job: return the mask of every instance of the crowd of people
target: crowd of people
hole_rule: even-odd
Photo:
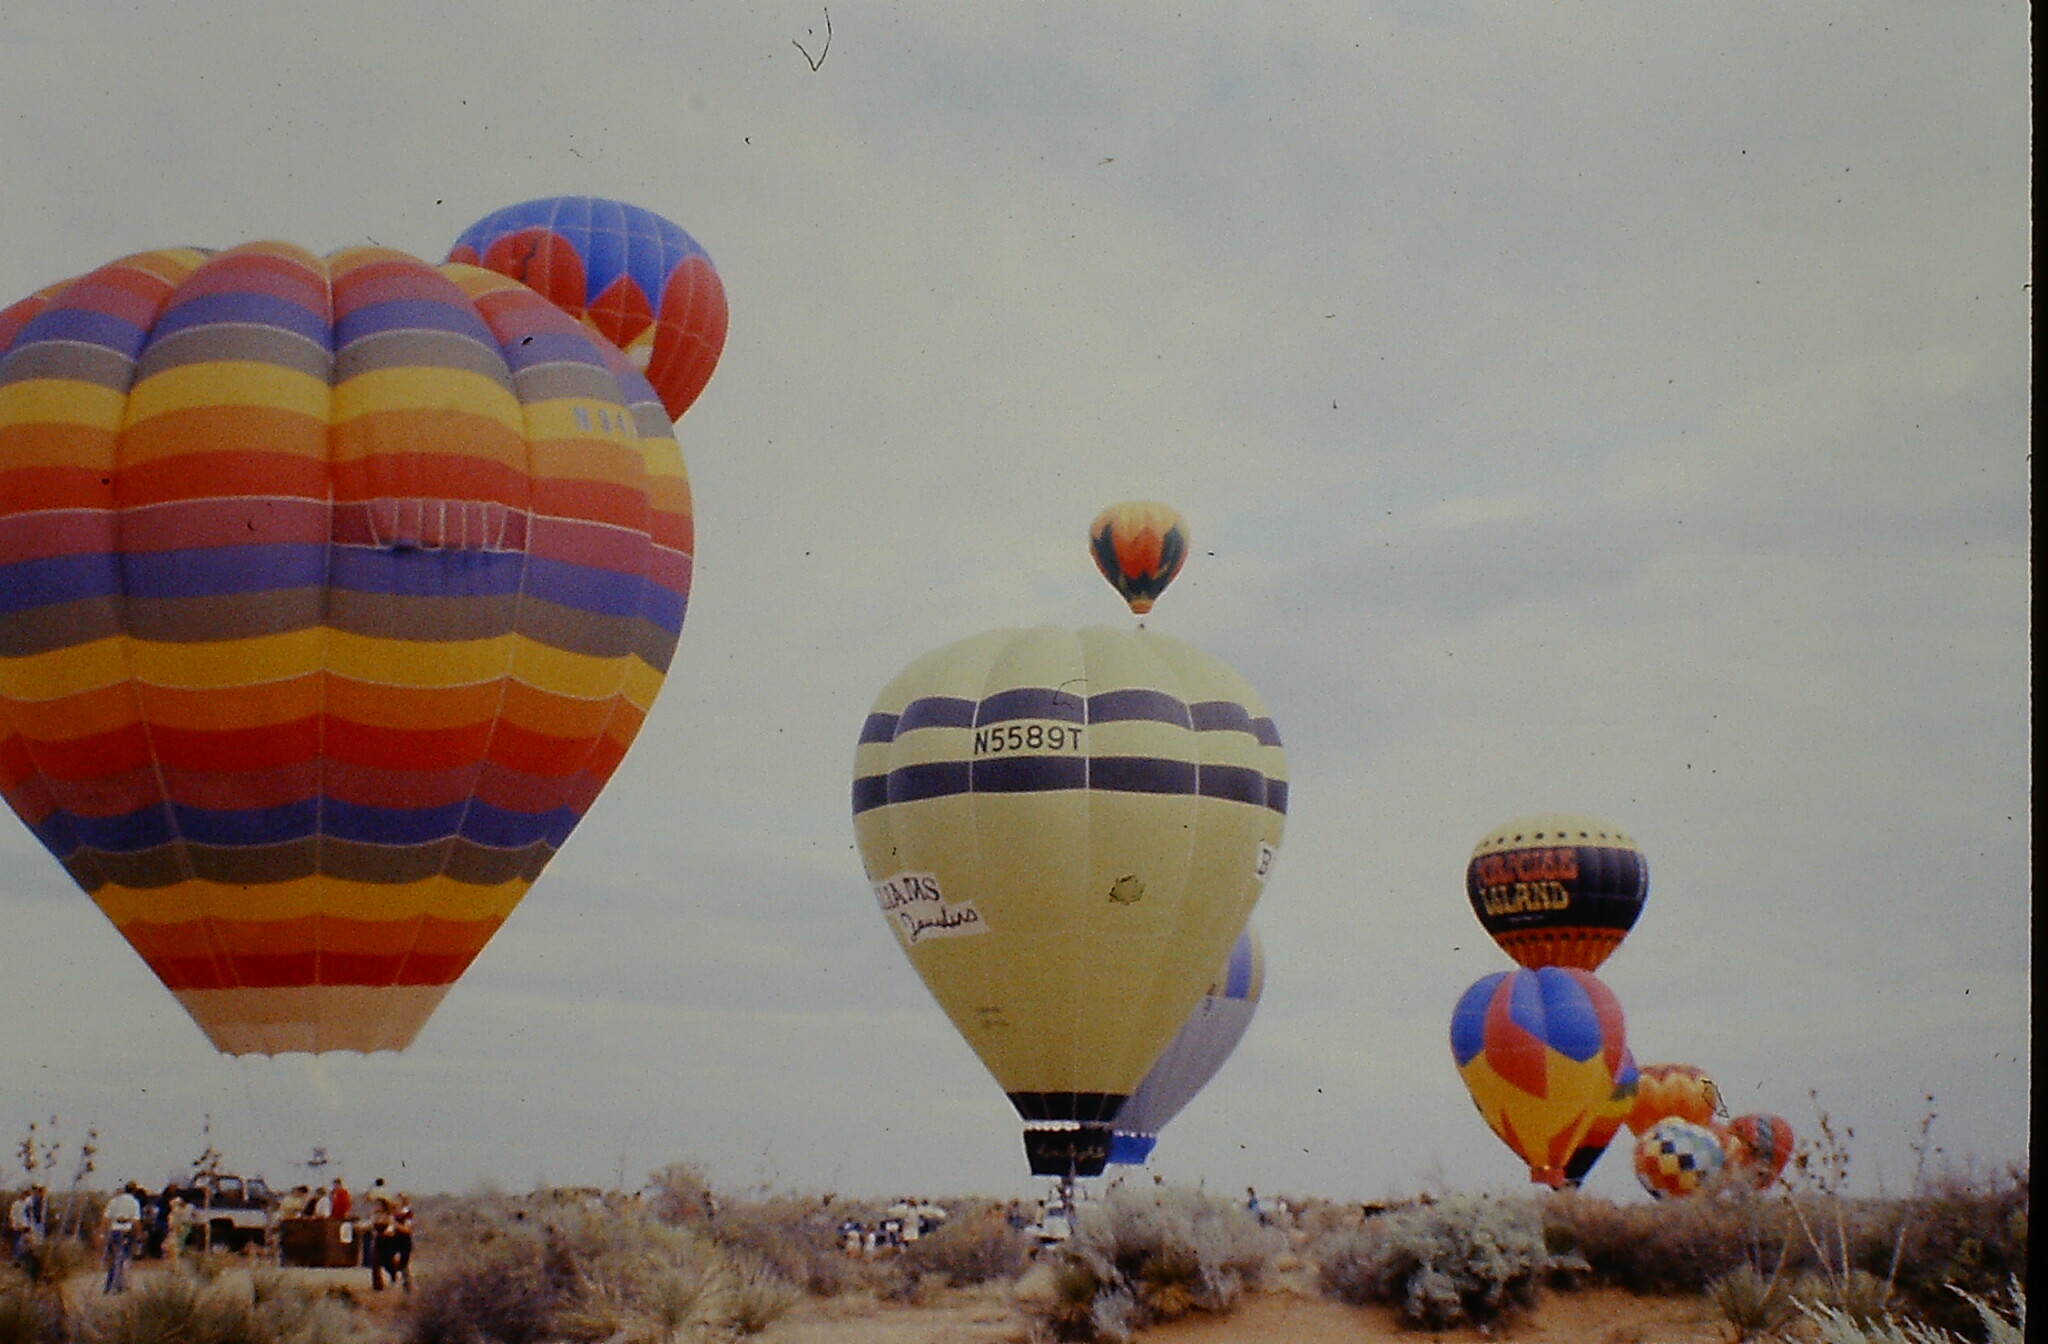
[[[838,1227],[841,1249],[848,1255],[871,1255],[902,1250],[938,1229],[948,1217],[948,1210],[938,1205],[920,1200],[901,1199],[888,1206],[876,1221],[869,1223],[850,1217],[842,1221]]]
[[[391,1191],[381,1177],[374,1182],[360,1210],[342,1178],[316,1191],[301,1185],[283,1199],[274,1215],[278,1226],[289,1220],[313,1219],[341,1225],[343,1241],[360,1247],[358,1263],[370,1269],[373,1289],[381,1291],[389,1281],[410,1293],[415,1214],[405,1193]],[[133,1181],[121,1183],[101,1208],[98,1230],[104,1268],[103,1293],[125,1292],[132,1263],[138,1259],[176,1261],[202,1223],[202,1214],[176,1183],[155,1194]],[[51,1206],[47,1187],[37,1182],[17,1197],[8,1209],[9,1259],[16,1266],[32,1268],[51,1232]]]

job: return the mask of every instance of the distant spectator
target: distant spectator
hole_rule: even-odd
[[[410,1264],[414,1246],[414,1213],[406,1195],[402,1192],[397,1195],[393,1205],[388,1230],[377,1240],[384,1276],[401,1286],[404,1292],[409,1293],[411,1289]]]
[[[152,1259],[164,1258],[169,1230],[170,1209],[178,1194],[176,1184],[167,1184],[154,1202],[150,1220],[146,1255]]]
[[[102,1210],[101,1225],[106,1276],[103,1285],[103,1293],[120,1293],[126,1291],[128,1266],[132,1257],[141,1216],[141,1205],[134,1192],[136,1187],[131,1182],[118,1190]]]
[[[353,1205],[352,1197],[341,1177],[335,1177],[328,1196],[329,1208],[328,1217],[340,1220],[346,1220],[350,1217]]]
[[[165,1249],[167,1258],[174,1263],[178,1260],[187,1241],[194,1222],[192,1207],[181,1196],[173,1194],[168,1202],[168,1219]]]
[[[28,1262],[45,1235],[47,1222],[47,1193],[44,1185],[37,1182],[15,1200],[9,1211],[9,1230],[11,1238],[11,1258],[16,1264]]]

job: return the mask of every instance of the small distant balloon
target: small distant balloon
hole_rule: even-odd
[[[652,211],[623,202],[594,197],[568,196],[533,200],[496,211],[463,231],[446,259],[477,265],[525,283],[621,349],[653,386],[671,420],[679,419],[703,390],[718,362],[728,331],[728,308],[722,283],[706,251],[679,226]]]
[[[1712,1123],[1715,1117],[1726,1113],[1718,1088],[1704,1070],[1688,1064],[1662,1063],[1641,1066],[1637,1097],[1627,1119],[1628,1127],[1639,1136],[1645,1134],[1661,1120],[1674,1117],[1702,1126]]]
[[[1516,819],[1496,828],[1476,845],[1466,873],[1467,895],[1476,916],[1495,941],[1518,963],[1527,967],[1556,966],[1596,970],[1619,945],[1637,919],[1649,893],[1646,861],[1632,840],[1612,825],[1587,817],[1553,814]]]
[[[1733,1119],[1727,1126],[1732,1142],[1729,1146],[1729,1162],[1743,1171],[1759,1189],[1766,1188],[1780,1178],[1793,1153],[1795,1136],[1789,1122],[1779,1116],[1768,1114],[1746,1114]]]
[[[1128,501],[1105,508],[1090,525],[1090,547],[1096,563],[1104,577],[1126,601],[1134,615],[1146,615],[1180,571],[1188,555],[1189,533],[1184,517],[1169,505],[1150,501]]]
[[[1727,1158],[1722,1143],[1708,1127],[1677,1118],[1668,1118],[1657,1123],[1637,1140],[1635,1147],[1635,1167],[1640,1184],[1658,1199],[1687,1196],[1696,1192],[1722,1170]]]

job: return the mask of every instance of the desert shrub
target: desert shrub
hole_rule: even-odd
[[[1949,1173],[1933,1179],[1914,1197],[1887,1203],[1877,1229],[1879,1238],[1897,1249],[1897,1268],[1866,1266],[1891,1278],[1895,1302],[1922,1321],[1963,1335],[1981,1330],[1981,1321],[1971,1302],[1996,1297],[2013,1277],[2025,1275],[2028,1263],[2029,1171],[2015,1167],[1980,1177]]]
[[[1264,1227],[1238,1204],[1192,1191],[1161,1187],[1146,1190],[1116,1189],[1100,1204],[1082,1206],[1071,1238],[1056,1253],[1042,1290],[1029,1299],[1028,1308],[1047,1330],[1062,1339],[1125,1339],[1136,1330],[1194,1312],[1224,1314],[1233,1309],[1244,1291],[1262,1279],[1285,1246],[1284,1235]]]
[[[685,1336],[701,1322],[715,1279],[724,1272],[724,1256],[698,1231],[664,1224],[642,1205],[604,1200],[584,1192],[541,1191],[526,1198],[487,1197],[438,1211],[430,1232],[437,1244],[450,1248],[437,1256],[434,1269],[423,1273],[410,1310],[408,1337],[414,1344],[536,1344],[542,1340],[619,1340],[621,1344],[662,1344]]]
[[[72,1328],[78,1344],[358,1344],[366,1334],[348,1307],[316,1294],[275,1271],[255,1275],[246,1293],[240,1283],[205,1281],[182,1272],[139,1276],[130,1293],[91,1302],[80,1310]]]
[[[39,1293],[26,1275],[12,1270],[0,1270],[0,1344],[56,1344],[63,1339],[63,1321],[61,1311],[47,1293]]]
[[[1887,1316],[1871,1321],[1859,1321],[1845,1311],[1823,1305],[1800,1308],[1817,1329],[1819,1344],[1962,1344],[1962,1338],[1943,1329],[1915,1322],[1900,1322]],[[1987,1344],[2024,1344],[2026,1295],[2015,1278],[2010,1285],[2012,1308],[2004,1312],[1980,1296],[1958,1289],[1957,1296],[1973,1310]]]
[[[780,1279],[814,1296],[834,1296],[862,1281],[861,1271],[839,1248],[836,1217],[816,1199],[790,1195],[725,1206],[705,1225],[708,1235],[723,1249],[771,1268]]]
[[[1765,1274],[1749,1264],[1745,1264],[1709,1284],[1706,1296],[1733,1332],[1733,1344],[1739,1344],[1755,1338],[1773,1336],[1799,1317],[1800,1309],[1791,1288],[1779,1274]]]
[[[1541,1216],[1548,1244],[1556,1251],[1581,1256],[1593,1280],[1639,1293],[1702,1293],[1715,1282],[1745,1266],[1769,1273],[1776,1266],[1784,1246],[1799,1235],[1782,1210],[1757,1199],[1690,1198],[1650,1204],[1618,1205],[1599,1198],[1567,1193],[1543,1198]]]
[[[801,1290],[767,1263],[742,1261],[732,1264],[723,1294],[724,1309],[721,1315],[722,1323],[737,1334],[749,1336],[759,1333],[791,1310],[800,1298]]]
[[[934,1280],[948,1286],[970,1286],[994,1281],[1015,1279],[1027,1267],[1034,1244],[1032,1237],[1008,1225],[997,1206],[959,1215],[905,1248],[899,1262],[904,1273],[918,1283]]]
[[[1326,1293],[1352,1304],[1377,1303],[1399,1305],[1406,1322],[1432,1330],[1465,1323],[1488,1325],[1514,1309],[1533,1306],[1555,1258],[1545,1238],[1544,1224],[1533,1201],[1496,1199],[1484,1196],[1455,1196],[1432,1205],[1393,1212],[1368,1220],[1356,1230],[1320,1242],[1313,1253]]]

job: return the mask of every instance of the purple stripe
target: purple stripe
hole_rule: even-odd
[[[902,711],[896,731],[899,737],[911,731],[927,728],[969,728],[973,726],[976,706],[973,701],[955,697],[927,697],[912,702]]]
[[[1198,768],[1194,762],[1152,757],[1096,757],[1090,759],[1088,786],[1099,790],[1156,794],[1193,795],[1197,792]]]
[[[39,341],[70,341],[100,346],[132,360],[138,357],[148,334],[145,329],[109,314],[83,308],[56,307],[46,310],[28,322],[18,334],[11,350],[21,350]]]
[[[1203,764],[1199,772],[1199,791],[1202,796],[1265,806],[1267,802],[1268,782],[1263,772],[1247,767],[1212,764]]]
[[[1192,704],[1189,709],[1194,728],[1198,731],[1241,731],[1248,734],[1253,731],[1250,713],[1242,706],[1232,701],[1211,701]]]
[[[1266,807],[1285,816],[1288,809],[1289,786],[1286,780],[1268,779],[1266,791]]]
[[[323,586],[326,580],[327,546],[289,543],[131,553],[120,557],[127,595],[137,598],[187,598]]]
[[[969,764],[964,761],[942,761],[902,767],[891,771],[887,778],[887,801],[893,804],[969,792]]]
[[[1256,739],[1263,745],[1277,747],[1282,745],[1274,720],[1269,717],[1259,717],[1251,720],[1251,730]]]
[[[852,789],[852,813],[856,817],[873,808],[885,805],[888,801],[888,775],[875,775],[855,778]]]
[[[1185,728],[1191,726],[1188,705],[1177,698],[1155,690],[1133,688],[1106,692],[1090,697],[1088,703],[1088,722],[1093,723],[1128,721],[1154,721],[1172,724]]]
[[[347,546],[333,548],[331,584],[334,588],[363,593],[402,596],[449,597],[498,596],[520,591],[523,555],[511,552],[399,550]]]
[[[598,368],[610,376],[610,371],[592,344],[601,337],[583,335],[580,331],[542,331],[520,336],[514,341],[500,347],[512,372],[551,363],[572,363]]]
[[[881,713],[870,713],[864,722],[858,739],[859,743],[864,744],[893,741],[897,733],[898,716]]]
[[[976,711],[974,726],[1024,719],[1051,719],[1083,724],[1084,705],[1081,698],[1069,692],[1047,688],[1021,687],[1002,691],[983,700]]]
[[[1087,788],[1089,784],[1089,763],[1086,758],[1075,756],[1008,756],[975,760],[971,774],[971,791],[978,793],[1052,792]]]
[[[224,323],[265,326],[289,331],[328,351],[334,349],[333,334],[326,316],[312,312],[298,304],[266,294],[245,292],[203,294],[180,303],[166,311],[153,329],[151,339],[157,342],[183,330]]]
[[[344,348],[354,342],[393,331],[431,331],[452,333],[474,339],[488,349],[495,349],[498,343],[487,326],[474,310],[450,303],[428,299],[395,299],[369,304],[342,317],[335,327],[335,344]]]

